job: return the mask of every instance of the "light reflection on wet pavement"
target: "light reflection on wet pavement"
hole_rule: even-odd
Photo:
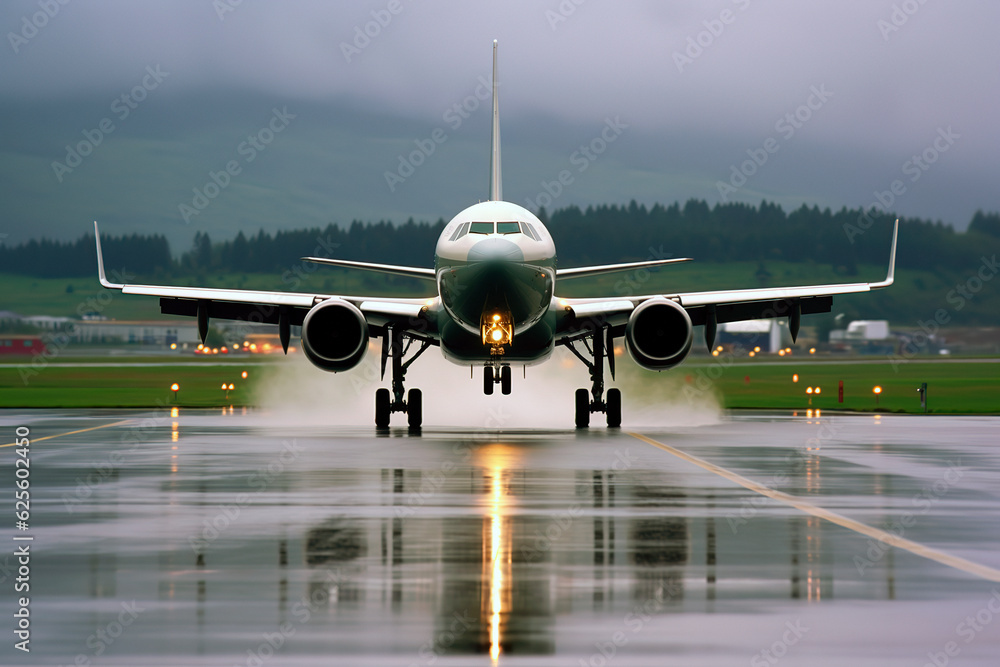
[[[422,433],[303,425],[256,413],[99,411],[3,412],[4,444],[13,440],[14,425],[29,424],[35,439],[128,419],[130,423],[46,440],[32,446],[32,653],[15,652],[10,634],[0,649],[1,664],[220,664],[231,665],[366,664],[753,665],[923,665],[937,659],[964,665],[1000,664],[1000,584],[872,539],[751,491],[622,431],[425,429]],[[1000,418],[979,417],[826,416],[739,414],[709,427],[642,430],[643,435],[819,507],[988,568],[1000,568]],[[0,557],[7,619],[12,608],[9,548]]]

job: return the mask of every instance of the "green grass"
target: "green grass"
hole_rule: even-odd
[[[0,406],[35,408],[88,408],[181,406],[202,407],[229,405],[237,406],[252,405],[255,388],[266,377],[265,369],[271,364],[252,361],[241,363],[218,363],[206,361],[202,366],[163,366],[151,367],[105,366],[71,367],[52,366],[41,368],[5,365],[0,368]],[[234,384],[235,389],[229,393],[229,399],[221,388],[223,382]],[[180,389],[175,398],[169,387],[176,381]],[[240,377],[243,370],[248,372],[247,380]]]
[[[724,358],[707,360],[702,357],[662,374],[644,371],[625,363],[619,371],[632,392],[673,380],[696,392],[708,392],[718,395],[726,409],[816,409],[921,413],[917,389],[922,381],[929,384],[929,413],[1000,414],[1000,364],[978,362],[973,360],[944,363],[926,360],[903,362],[894,370],[891,363],[823,362],[814,359],[777,362],[762,360],[738,366]],[[261,360],[205,360],[201,365],[137,367],[106,365],[79,367],[48,366],[26,376],[23,365],[0,364],[0,407],[65,408],[152,407],[175,404],[188,407],[253,406],[256,390],[283,361]],[[837,385],[842,379],[845,389],[844,403],[837,403]],[[236,387],[227,400],[220,384],[232,382]],[[821,386],[821,394],[812,396],[811,406],[805,388]],[[877,405],[872,389],[877,384],[884,388]],[[174,381],[182,388],[175,398],[169,388]],[[177,361],[177,357],[158,358],[158,361]],[[249,372],[246,381],[239,376],[244,369]],[[792,381],[793,372],[799,375],[798,383]],[[102,359],[87,358],[92,363]]]
[[[875,411],[922,413],[917,390],[923,381],[928,383],[928,413],[1000,414],[1000,364],[969,361],[944,362],[924,360],[901,361],[895,369],[889,360],[866,362],[843,362],[811,360],[775,362],[764,360],[744,364],[744,358],[737,361],[722,359],[710,361],[692,361],[667,372],[697,392],[706,387],[719,396],[725,409],[804,409],[809,407],[832,410]],[[657,382],[656,373],[641,372],[640,381],[646,383]],[[844,382],[844,402],[838,402],[838,383]],[[806,387],[821,387],[820,395],[806,393]],[[877,385],[883,388],[878,400],[872,390]],[[798,375],[798,382],[793,382],[793,373]]]

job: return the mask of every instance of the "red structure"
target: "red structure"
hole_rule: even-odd
[[[39,335],[26,335],[0,334],[0,355],[6,356],[15,355],[32,355],[45,353],[46,347]]]

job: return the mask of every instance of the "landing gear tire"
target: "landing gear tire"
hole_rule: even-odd
[[[622,413],[621,393],[620,389],[614,388],[608,390],[606,401],[606,410],[607,426],[610,428],[620,427],[621,423]]]
[[[390,391],[386,388],[380,388],[376,391],[375,398],[375,422],[377,428],[388,428],[390,419]]]
[[[491,395],[494,393],[494,369],[490,366],[486,366],[484,369],[484,394]]]
[[[409,427],[413,429],[420,428],[422,423],[422,393],[420,389],[413,388],[408,391],[407,412],[408,423]]]
[[[590,420],[590,398],[588,390],[581,388],[576,390],[575,397],[575,420],[577,428],[588,428]]]
[[[509,395],[511,392],[512,372],[510,366],[503,366],[500,370],[501,391],[503,395]]]

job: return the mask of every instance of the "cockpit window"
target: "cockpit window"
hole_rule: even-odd
[[[518,222],[497,222],[497,233],[502,234],[513,234],[520,233],[520,228]]]
[[[455,230],[449,239],[449,241],[455,241],[461,238],[468,233],[469,228],[470,224],[468,221],[457,226]]]
[[[472,222],[470,229],[470,233],[483,234],[490,234],[494,233],[494,222]]]
[[[522,223],[522,227],[524,231],[528,236],[537,241],[540,241],[541,239],[537,232],[530,223]]]

